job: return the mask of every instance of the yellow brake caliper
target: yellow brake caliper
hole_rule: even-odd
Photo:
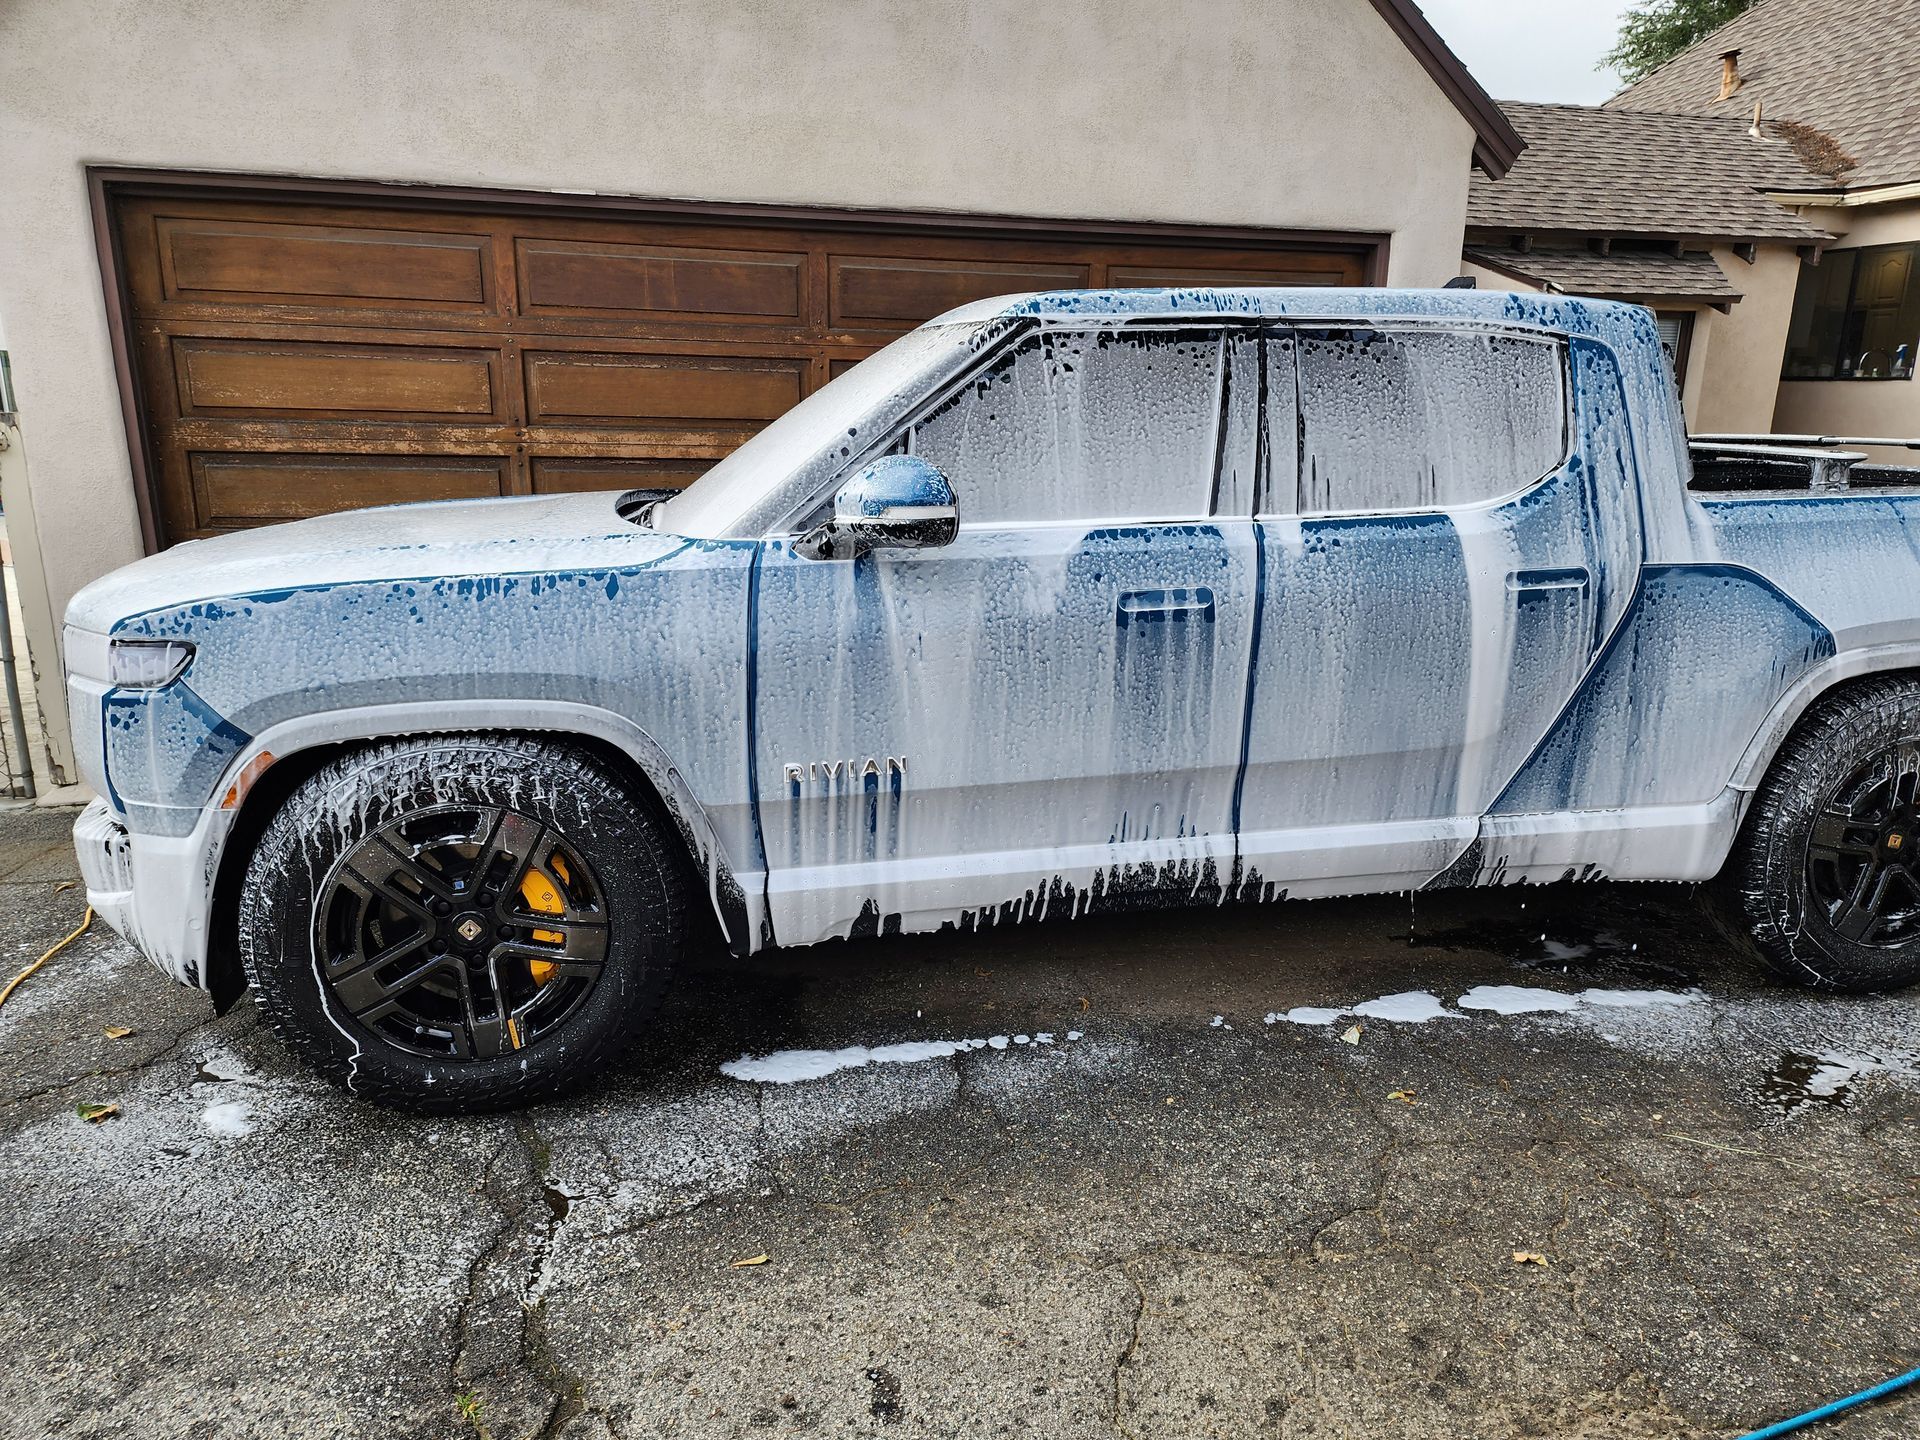
[[[542,915],[559,915],[565,912],[559,890],[542,870],[529,866],[521,886],[521,896],[530,909]],[[530,973],[536,984],[543,986],[551,981],[557,972],[557,966],[552,962],[535,959],[529,961]],[[534,929],[531,938],[542,943],[563,944],[565,938],[562,932],[544,929]],[[564,880],[566,872],[563,862],[556,855],[551,862]]]

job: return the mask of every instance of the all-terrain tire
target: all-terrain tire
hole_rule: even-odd
[[[1757,792],[1736,848],[1711,895],[1721,930],[1756,953],[1778,976],[1811,988],[1858,993],[1893,990],[1920,982],[1920,926],[1902,941],[1899,930],[1880,932],[1880,943],[1863,943],[1836,929],[1834,902],[1822,894],[1811,862],[1817,850],[1815,824],[1831,814],[1842,793],[1877,759],[1920,744],[1920,680],[1906,675],[1864,679],[1823,700],[1802,719],[1783,746]],[[1846,839],[1865,850],[1874,834],[1880,837],[1867,861],[1885,862],[1916,851],[1920,837],[1908,829],[1911,799],[1883,822],[1853,830]]]
[[[574,1090],[616,1063],[645,1035],[672,968],[690,943],[692,900],[687,868],[670,825],[647,800],[634,796],[596,759],[563,743],[501,733],[420,737],[375,745],[334,760],[297,788],[268,825],[249,860],[237,920],[239,953],[262,1015],[284,1042],[331,1082],[376,1103],[428,1113],[473,1113],[545,1102]],[[347,856],[367,854],[372,838],[462,807],[497,816],[511,812],[563,843],[592,876],[604,915],[604,958],[588,989],[550,1032],[490,1055],[475,1047],[467,1058],[417,1053],[356,1019],[324,972],[336,945],[315,911],[323,897],[336,895]]]

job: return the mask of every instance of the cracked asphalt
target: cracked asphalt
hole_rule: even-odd
[[[0,1015],[0,1436],[397,1437],[907,1436],[1728,1437],[1920,1364],[1920,1006],[1914,997],[1828,999],[1775,988],[1714,945],[1676,888],[1591,886],[1058,921],[989,933],[870,941],[690,968],[648,1057],[574,1103],[477,1121],[425,1120],[368,1107],[305,1077],[244,1005],[222,1020],[98,928],[27,981]],[[0,967],[10,976],[79,920],[66,812],[0,813]],[[1458,1012],[1422,1024],[1294,1025],[1278,1013],[1427,990],[1449,1006],[1476,985],[1700,991],[1690,1004],[1519,1015]],[[722,1062],[783,1049],[1044,1034],[1054,1038],[774,1085],[726,1078]],[[1810,1433],[1853,1440],[1920,1432],[1920,1395]],[[78,1118],[81,1102],[121,1107],[97,1125]]]

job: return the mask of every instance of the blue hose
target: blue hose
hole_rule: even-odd
[[[1904,1374],[1803,1414],[1742,1436],[1739,1440],[1771,1440],[1891,1394],[1920,1381],[1920,1367]]]

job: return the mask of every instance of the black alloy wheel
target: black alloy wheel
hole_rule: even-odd
[[[1904,742],[1883,751],[1859,766],[1829,794],[1813,822],[1807,844],[1807,882],[1809,894],[1834,933],[1856,944],[1886,948],[1902,946],[1920,935],[1920,794],[1920,743]]]
[[[338,861],[324,882],[315,920],[324,977],[342,1011],[375,1035],[414,1054],[458,1061],[485,1059],[534,1044],[573,1015],[600,979],[607,953],[608,915],[593,868],[555,831],[514,809],[462,806],[413,813],[385,823]]]

